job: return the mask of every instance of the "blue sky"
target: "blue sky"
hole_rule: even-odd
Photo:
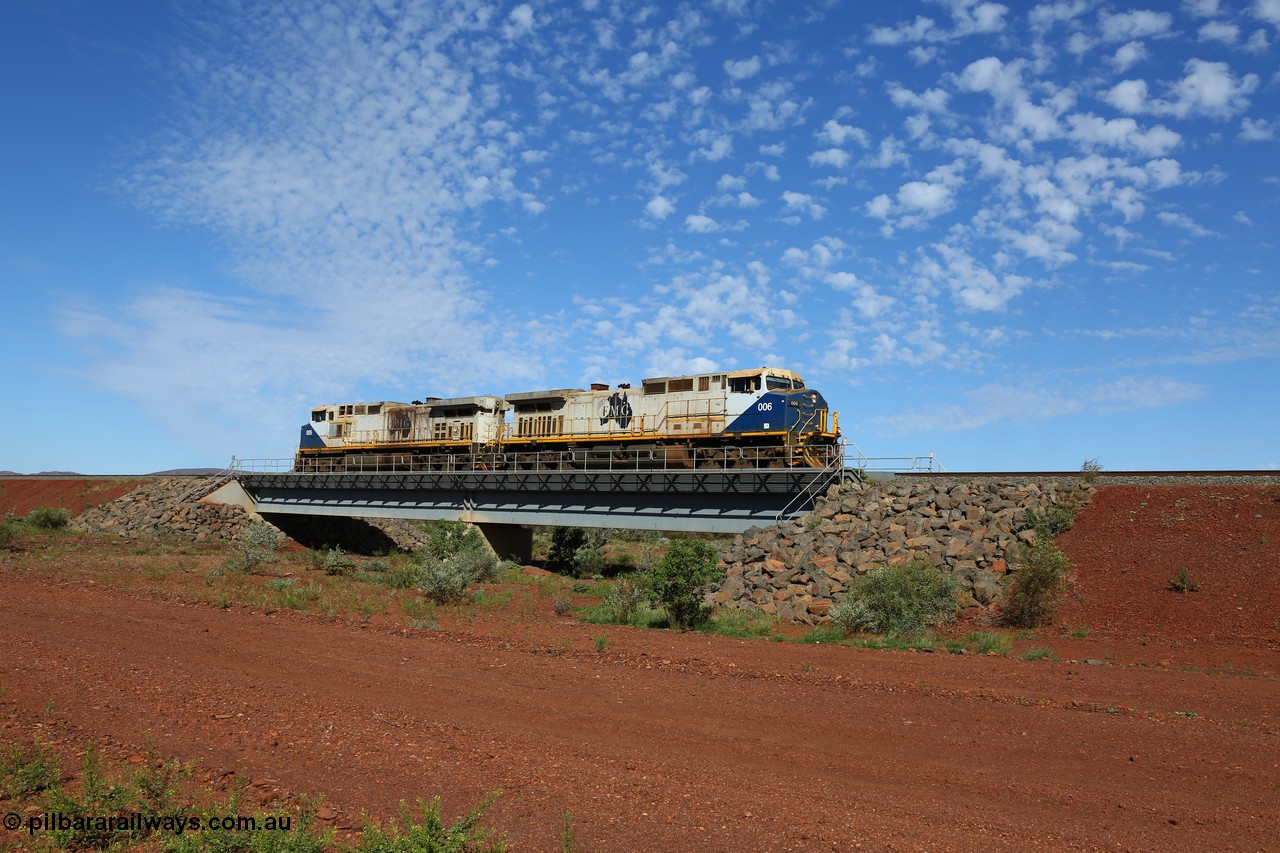
[[[848,441],[872,458],[934,454],[951,470],[1075,469],[1095,457],[1107,468],[1276,468],[1280,373],[1280,0],[1119,4],[1066,0],[1034,6],[965,0],[895,4],[729,0],[687,4],[618,2],[130,2],[22,0],[7,5],[1,36],[0,139],[0,347],[7,403],[0,469],[128,473],[291,454],[311,404],[530,390],[762,364],[796,368],[838,408]]]

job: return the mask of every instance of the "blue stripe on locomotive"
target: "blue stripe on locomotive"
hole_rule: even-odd
[[[301,427],[300,444],[300,448],[322,448],[327,446],[323,439],[309,422]]]
[[[823,396],[812,389],[798,390],[790,392],[768,392],[750,404],[745,412],[726,426],[724,433],[729,434],[738,433],[775,432],[795,429],[802,423],[812,428],[812,419],[816,410],[829,408]],[[799,406],[788,406],[789,401],[797,402]]]
[[[787,409],[785,396],[777,393],[765,393],[750,404],[745,412],[726,426],[723,433],[740,433],[774,431],[782,431]]]

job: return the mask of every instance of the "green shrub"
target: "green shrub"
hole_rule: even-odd
[[[1009,625],[1031,628],[1040,626],[1050,619],[1061,604],[1065,593],[1067,577],[1072,567],[1068,558],[1058,549],[1050,538],[1038,535],[1032,542],[1021,547],[1013,580],[1007,592],[1002,618]]]
[[[611,586],[603,597],[599,608],[610,622],[617,624],[635,624],[637,617],[648,601],[648,594],[640,578],[624,576]]]
[[[24,521],[28,525],[35,528],[45,530],[58,530],[66,527],[72,519],[72,514],[66,509],[54,507],[40,507],[30,511],[25,517]]]
[[[446,560],[461,553],[476,551],[485,552],[489,549],[480,531],[473,525],[467,522],[454,520],[441,520],[434,523],[429,531],[429,541],[426,547],[427,554],[437,559]]]
[[[706,620],[709,613],[702,600],[707,587],[723,577],[717,549],[710,541],[699,539],[678,539],[672,541],[666,553],[656,566],[646,573],[646,583],[651,599],[665,610],[672,625],[683,630],[691,628]]]
[[[1040,510],[1031,509],[1024,514],[1023,521],[1025,527],[1034,530],[1039,538],[1051,539],[1071,528],[1075,524],[1076,506],[1060,503],[1053,503]]]
[[[386,573],[390,571],[392,567],[386,560],[380,559],[372,559],[364,562],[360,568],[366,572],[375,573]]]
[[[1192,576],[1185,566],[1180,566],[1178,572],[1170,580],[1170,590],[1184,594],[1199,591],[1200,585],[1193,575]]]
[[[560,597],[553,602],[553,609],[556,614],[560,616],[566,616],[572,613],[573,608],[571,602],[568,598]]]
[[[361,842],[353,849],[353,853],[501,853],[508,848],[505,839],[492,830],[480,829],[478,825],[485,811],[500,796],[500,791],[489,796],[470,812],[451,825],[446,825],[441,814],[441,803],[438,797],[429,803],[419,802],[421,821],[412,818],[406,804],[401,803],[401,817],[399,822],[393,821],[386,827],[366,824],[363,829]]]
[[[578,527],[556,527],[551,530],[551,542],[548,557],[548,568],[562,574],[571,574],[577,577],[584,578],[600,573],[606,564],[601,549],[605,541],[605,534],[598,530],[588,530]]]
[[[601,574],[605,566],[606,562],[598,544],[589,541],[580,547],[573,553],[572,567],[574,575],[580,578],[586,578]]]
[[[382,573],[375,574],[371,579],[375,582],[393,589],[409,589],[419,587],[424,577],[422,564],[417,562],[409,561]]]
[[[38,741],[33,741],[30,749],[22,749],[16,746],[6,748],[0,755],[0,799],[17,798],[44,791],[56,785],[61,776],[60,766],[57,756]]]
[[[7,516],[0,523],[0,548],[8,548],[17,540],[19,532],[18,525]]]
[[[316,561],[317,567],[324,571],[328,576],[344,576],[352,574],[356,568],[356,562],[340,547],[335,547],[321,552]]]
[[[228,567],[235,571],[253,574],[276,558],[276,553],[284,543],[285,537],[277,528],[263,521],[252,521],[242,529],[239,536],[232,544],[233,556],[228,562]]]
[[[830,610],[829,615],[833,624],[844,634],[860,632],[902,635],[918,634],[928,626],[949,619],[959,606],[956,596],[960,586],[955,577],[922,560],[914,560],[904,564],[874,569],[856,581],[847,597]]]
[[[1036,647],[1028,650],[1021,655],[1022,660],[1054,660],[1054,655],[1051,649],[1042,647]]]
[[[498,567],[498,560],[490,554],[479,550],[464,550],[446,558],[438,558],[426,552],[421,556],[417,587],[431,599],[440,603],[452,603],[463,599],[469,586],[475,583],[491,580],[495,577]]]
[[[989,654],[1008,655],[1012,650],[1012,642],[1007,636],[993,632],[974,632],[965,637],[966,641],[974,646],[974,651],[979,654]]]

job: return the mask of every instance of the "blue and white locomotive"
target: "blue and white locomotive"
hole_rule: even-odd
[[[790,369],[764,368],[645,379],[639,387],[594,385],[589,389],[565,389],[444,399],[432,398],[415,403],[381,402],[320,406],[312,409],[310,422],[303,426],[297,461],[299,471],[331,471],[381,469],[423,470],[466,467],[489,469],[568,469],[586,467],[825,467],[839,455],[838,414],[831,412],[824,397]]]

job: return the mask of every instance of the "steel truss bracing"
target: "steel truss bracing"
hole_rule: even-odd
[[[235,476],[259,512],[429,519],[459,519],[480,523],[603,527],[732,533],[801,516],[812,507],[814,498],[842,475],[841,466],[825,468],[652,470],[554,471],[425,471],[409,473],[340,473],[330,474],[238,471]]]

